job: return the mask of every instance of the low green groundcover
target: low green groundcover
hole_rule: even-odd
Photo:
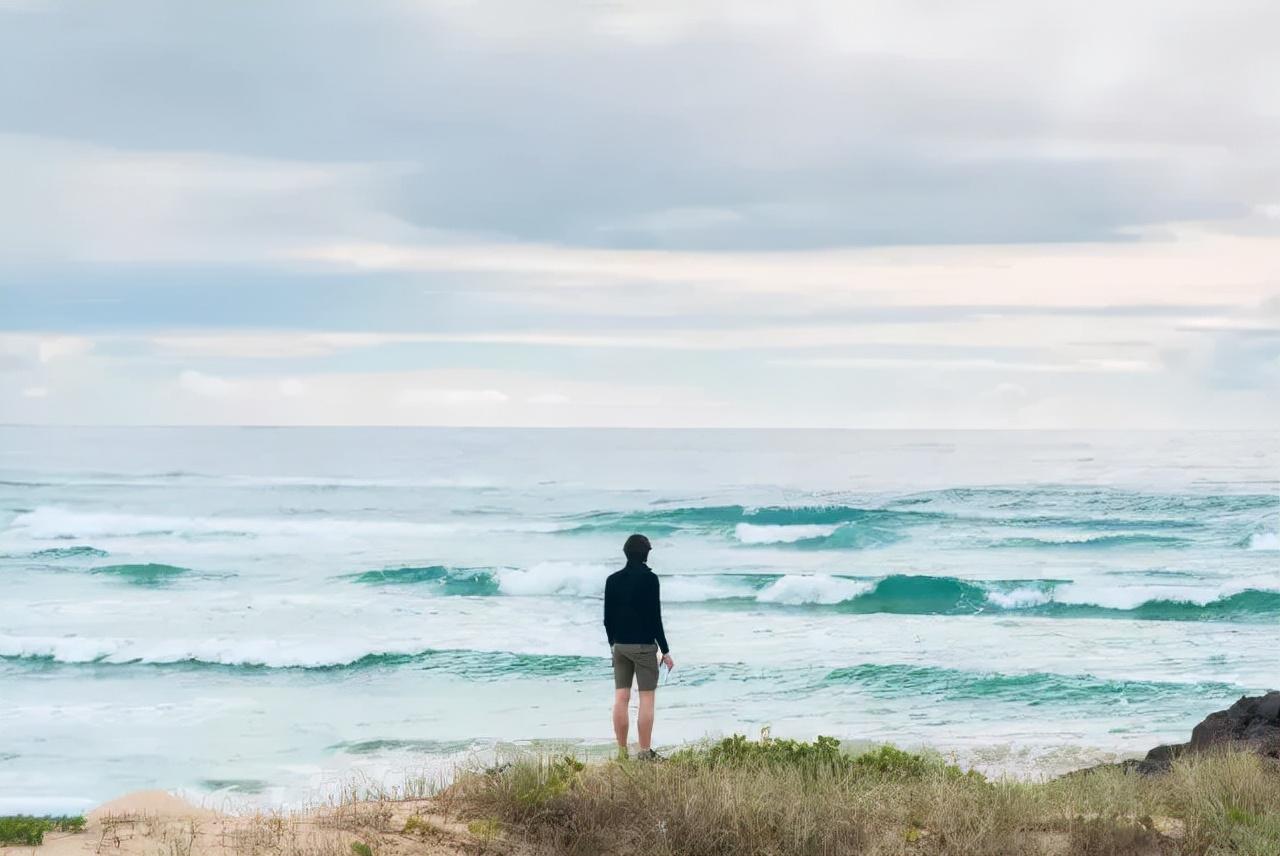
[[[16,816],[0,816],[0,846],[36,846],[42,844],[45,833],[51,831],[79,831],[84,828],[85,820],[83,816],[51,816],[39,817],[18,815]]]

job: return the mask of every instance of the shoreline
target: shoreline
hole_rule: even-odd
[[[1280,762],[1242,750],[1188,756],[1160,775],[1143,774],[1133,765],[1105,765],[1042,783],[996,782],[933,758],[888,747],[849,755],[834,741],[747,740],[740,737],[678,752],[660,763],[613,760],[586,764],[567,757],[546,756],[461,775],[451,786],[428,793],[345,794],[345,798],[300,809],[235,813],[195,804],[163,790],[135,791],[93,808],[79,824],[45,832],[42,842],[0,845],[0,856],[87,856],[107,851],[126,856],[301,856],[461,856],[465,854],[599,854],[644,856],[680,853],[744,854],[768,851],[782,856],[831,852],[955,856],[987,851],[1008,856],[1095,856],[1099,853],[1172,856],[1223,846],[1280,847]]]
[[[212,788],[157,783],[95,799],[82,795],[0,796],[0,816],[20,815],[49,816],[88,814],[134,794],[164,793],[197,808],[233,815],[245,815],[257,812],[296,812],[331,803],[356,787],[371,792],[403,791],[407,781],[443,789],[467,771],[567,753],[593,764],[614,758],[615,747],[611,740],[580,741],[539,739],[507,742],[494,741],[456,753],[436,756],[408,755],[401,759],[331,768],[313,774],[310,785],[291,786],[250,779],[226,779],[228,787]],[[1100,765],[1138,761],[1157,738],[1143,738],[1141,747],[1128,749],[1021,741],[946,745],[940,746],[907,741],[844,738],[840,744],[848,751],[861,752],[887,744],[941,759],[967,770],[972,769],[992,779],[1026,783],[1042,782]],[[710,734],[698,740],[657,745],[662,754],[709,745],[725,735]],[[786,737],[774,727],[774,738]]]

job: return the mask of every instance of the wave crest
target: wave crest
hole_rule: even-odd
[[[1280,550],[1280,533],[1266,532],[1259,532],[1250,536],[1248,543],[1248,549],[1259,551],[1273,551]]]
[[[925,695],[948,701],[987,701],[1021,703],[1036,705],[1047,704],[1111,703],[1119,700],[1130,702],[1150,702],[1179,697],[1212,696],[1227,697],[1238,693],[1241,689],[1228,683],[1211,682],[1183,683],[1156,681],[1105,679],[1086,674],[1076,675],[1048,673],[1002,674],[923,666],[865,664],[831,671],[823,681],[829,685],[855,685],[877,696],[897,698]]]
[[[388,668],[410,668],[459,674],[471,680],[494,680],[516,676],[556,676],[600,669],[605,657],[406,647],[371,652],[361,640],[331,642],[227,639],[223,640],[146,640],[74,637],[22,637],[0,636],[0,659],[29,666],[140,667],[202,669],[331,671]]]

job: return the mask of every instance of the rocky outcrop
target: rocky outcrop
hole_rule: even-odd
[[[1130,762],[1129,766],[1144,774],[1157,774],[1167,771],[1175,759],[1186,754],[1218,750],[1248,751],[1270,758],[1280,759],[1280,691],[1272,691],[1262,696],[1254,697],[1243,697],[1228,709],[1212,713],[1193,729],[1190,741],[1186,743],[1159,746],[1151,750],[1141,762]]]

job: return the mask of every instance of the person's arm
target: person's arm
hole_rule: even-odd
[[[661,613],[660,585],[656,573],[653,577],[653,605],[652,603],[655,640],[665,658],[669,653],[669,646],[664,631]]]
[[[612,579],[611,577],[606,580],[603,611],[604,610],[603,621],[608,642],[611,648],[614,643],[615,613],[614,597],[611,589]]]

